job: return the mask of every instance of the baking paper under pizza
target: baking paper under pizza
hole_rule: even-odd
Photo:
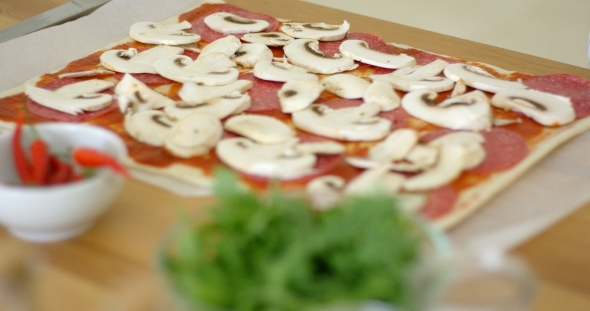
[[[403,208],[421,214],[445,227],[454,225],[481,206],[559,145],[590,128],[590,81],[570,74],[534,76],[432,53],[397,43],[387,43],[374,34],[352,32],[347,21],[334,25],[313,21],[288,21],[216,1],[204,3],[194,9],[162,22],[147,21],[129,25],[130,37],[67,65],[59,71],[43,75],[14,90],[4,92],[0,102],[0,120],[10,122],[25,110],[35,122],[83,122],[104,126],[122,136],[129,150],[129,164],[137,178],[170,190],[180,185],[194,189],[193,194],[209,194],[214,168],[225,166],[237,172],[245,184],[262,191],[270,181],[280,181],[284,190],[307,196],[316,209],[327,209],[346,196],[384,193],[397,195]]]

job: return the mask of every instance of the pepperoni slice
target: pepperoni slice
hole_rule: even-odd
[[[409,127],[408,126],[408,125],[410,117],[408,113],[401,107],[399,107],[393,110],[381,112],[378,116],[389,120],[392,122],[392,130]]]
[[[96,111],[82,113],[78,115],[73,115],[52,109],[39,104],[28,98],[26,104],[28,111],[37,116],[56,121],[65,122],[83,122],[91,120],[107,114],[118,109],[118,105],[114,99],[111,105],[103,109]],[[82,80],[71,78],[67,78],[54,81],[43,87],[50,90],[55,90],[63,86],[82,81]],[[113,93],[109,89],[102,93]]]
[[[281,110],[280,103],[278,96],[278,92],[284,83],[280,82],[269,81],[257,78],[251,73],[247,73],[243,74],[240,74],[239,79],[245,80],[249,80],[253,82],[253,87],[247,92],[251,98],[251,107],[247,110],[251,112],[273,110]]]
[[[234,14],[249,19],[258,19],[267,21],[270,24],[264,32],[273,32],[278,29],[279,21],[272,16],[260,13],[253,12],[228,4],[216,4],[209,7],[205,7],[206,11],[202,11],[202,15],[193,20],[189,20],[193,26],[191,31],[200,35],[202,40],[206,42],[212,42],[228,35],[226,34],[220,33],[213,30],[205,24],[204,20],[208,15],[219,12],[225,12]],[[180,18],[190,18],[195,17],[190,15],[184,15]],[[233,34],[237,37],[241,38],[240,34]]]
[[[455,189],[450,186],[445,186],[432,190],[426,194],[427,198],[427,202],[421,209],[419,213],[430,220],[434,220],[440,217],[449,213],[453,208],[457,199],[458,195]]]
[[[461,61],[443,56],[426,52],[418,52],[418,53],[411,55],[411,56],[415,58],[418,65],[425,65],[430,63],[438,59],[444,60],[450,64],[457,63],[461,62]]]
[[[333,109],[338,109],[351,107],[355,107],[360,105],[364,102],[363,101],[362,99],[352,99],[336,98],[334,99],[322,102],[320,103],[327,106]]]
[[[577,119],[583,118],[590,115],[590,81],[580,77],[570,74],[552,74],[548,75],[528,78],[523,81],[524,84],[531,89],[550,93],[567,97],[571,99],[576,116]]]
[[[480,132],[485,140],[483,146],[486,152],[486,156],[483,162],[478,166],[465,172],[469,173],[484,174],[492,173],[506,170],[511,168],[522,160],[528,155],[529,151],[528,145],[523,137],[517,133],[503,128],[494,128],[490,131],[484,131]],[[452,130],[444,129],[432,132],[422,137],[422,141],[428,142],[436,138],[452,132]]]

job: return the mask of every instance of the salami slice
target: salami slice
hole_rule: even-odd
[[[118,109],[118,105],[114,99],[111,104],[111,105],[106,108],[97,111],[87,112],[77,115],[73,115],[55,110],[41,105],[28,98],[27,99],[26,105],[29,112],[39,117],[45,118],[49,120],[64,122],[85,122],[107,114]],[[44,88],[51,90],[55,90],[63,86],[82,81],[82,80],[71,78],[57,80],[46,85]],[[101,92],[103,93],[112,94],[112,90],[108,90]]]
[[[458,195],[455,189],[450,186],[445,186],[438,188],[431,191],[426,194],[427,198],[426,204],[420,209],[419,213],[428,219],[434,220],[442,216],[446,215],[452,210],[455,203],[457,199]]]
[[[419,52],[412,55],[411,56],[415,58],[418,65],[425,65],[439,59],[447,62],[450,64],[462,62],[459,60],[439,55],[426,52]]]
[[[192,32],[200,35],[202,40],[206,42],[211,42],[226,36],[227,34],[220,33],[211,29],[205,24],[204,20],[208,15],[219,12],[225,12],[234,14],[249,19],[259,19],[267,21],[269,25],[265,32],[273,32],[278,29],[279,21],[273,17],[265,14],[252,12],[229,4],[216,4],[209,6],[203,6],[203,11],[199,12],[201,14],[187,14],[181,16],[181,21],[184,19],[188,20],[193,25]],[[237,37],[241,37],[241,35],[234,35]]]
[[[253,87],[247,92],[251,98],[251,106],[248,110],[248,112],[275,110],[281,110],[280,103],[278,96],[278,92],[284,83],[280,82],[268,81],[257,78],[252,73],[240,74],[239,79],[245,80],[249,80],[253,82]]]
[[[569,74],[554,74],[528,78],[523,81],[524,84],[531,89],[550,93],[567,97],[571,99],[576,116],[577,119],[583,118],[590,115],[590,81],[580,77]]]
[[[408,126],[408,125],[410,117],[408,113],[401,107],[399,107],[393,110],[381,112],[378,116],[389,120],[392,122],[392,130],[409,127]]]

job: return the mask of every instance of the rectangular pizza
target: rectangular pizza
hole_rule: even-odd
[[[358,32],[345,20],[336,25],[314,20],[289,20],[251,11],[219,1],[207,1],[188,11],[163,21],[145,21],[129,25],[129,36],[80,59],[74,60],[61,69],[36,77],[20,87],[4,91],[0,97],[0,122],[10,125],[20,113],[27,113],[34,122],[83,122],[108,128],[124,139],[129,151],[128,165],[136,178],[172,191],[187,187],[194,195],[209,195],[216,167],[227,167],[238,173],[244,184],[262,192],[271,181],[279,181],[284,190],[306,196],[317,210],[327,209],[346,196],[385,193],[395,195],[403,208],[423,215],[446,229],[459,223],[508,186],[561,144],[590,128],[590,82],[579,76],[558,73],[540,76],[511,71],[490,65],[433,53],[398,43],[388,43],[376,34]]]

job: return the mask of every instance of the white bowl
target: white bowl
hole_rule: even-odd
[[[49,242],[62,240],[74,237],[90,229],[99,216],[111,206],[121,189],[124,179],[109,169],[99,169],[94,176],[81,181],[53,186],[35,187],[15,186],[14,183],[18,180],[13,162],[11,142],[12,132],[0,133],[0,224],[4,225],[13,235],[26,240],[38,242]],[[112,132],[101,127],[81,124],[57,123],[46,123],[35,126],[43,139],[48,143],[52,154],[65,153],[79,146],[90,147],[110,154],[122,161],[127,157],[127,149],[121,138]],[[31,138],[30,128],[23,127],[23,144],[27,145]]]

